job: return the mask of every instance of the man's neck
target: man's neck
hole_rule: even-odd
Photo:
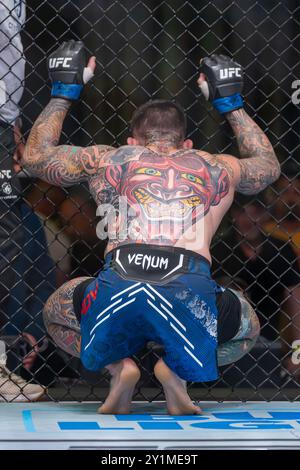
[[[157,153],[163,153],[168,154],[173,153],[179,149],[170,143],[163,141],[159,141],[161,142],[154,142],[150,144],[148,143],[145,144],[146,147]]]
[[[149,133],[145,142],[145,146],[156,152],[161,153],[171,153],[177,150],[178,150],[178,136],[174,136],[171,134],[169,134],[163,137],[162,138],[161,133],[153,131]]]

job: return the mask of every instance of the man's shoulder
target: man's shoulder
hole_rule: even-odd
[[[146,147],[140,146],[127,145],[123,145],[116,148],[111,147],[108,151],[104,151],[102,157],[101,155],[102,160],[106,160],[107,165],[113,165],[121,166],[126,164],[132,161],[136,161],[140,159],[142,155],[146,155],[147,151]]]
[[[187,158],[192,157],[198,158],[200,160],[204,160],[208,162],[216,164],[217,160],[216,155],[215,155],[203,150],[194,148],[181,148],[177,150],[172,154],[172,157],[183,157]]]
[[[126,154],[134,154],[143,152],[147,151],[147,148],[143,146],[137,145],[121,145],[121,146],[113,148],[111,149],[114,150],[116,152],[118,152]]]
[[[227,175],[229,176],[231,180],[236,177],[237,169],[237,159],[231,155],[217,154],[210,153],[206,151],[199,149],[200,150],[194,149],[184,150],[183,149],[182,154],[187,158],[192,156],[197,158],[203,162],[209,167],[214,167],[226,171]]]

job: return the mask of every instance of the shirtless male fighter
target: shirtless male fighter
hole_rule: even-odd
[[[99,413],[129,413],[134,388],[141,374],[132,357],[151,340],[164,346],[164,355],[155,365],[154,373],[163,386],[169,414],[198,414],[202,411],[191,400],[187,393],[185,381],[201,382],[218,379],[218,366],[236,361],[250,350],[259,334],[259,324],[255,313],[241,293],[217,286],[210,273],[210,243],[224,215],[232,204],[235,191],[247,194],[257,194],[280,176],[280,166],[269,139],[244,110],[242,96],[243,81],[241,66],[228,57],[218,54],[201,60],[198,84],[205,97],[227,119],[236,137],[241,159],[226,154],[214,155],[193,148],[192,140],[185,140],[186,120],[183,111],[175,102],[156,100],[145,103],[134,112],[131,124],[132,137],[127,138],[127,144],[116,149],[101,144],[85,148],[58,144],[64,120],[73,100],[79,99],[83,86],[94,73],[96,59],[91,57],[86,68],[83,43],[69,40],[51,55],[48,62],[52,85],[52,99],[34,123],[25,150],[23,165],[31,174],[54,185],[67,186],[86,181],[107,226],[108,241],[104,265],[97,278],[78,278],[65,283],[48,300],[44,309],[44,321],[49,333],[59,347],[80,358],[85,368],[97,372],[106,367],[112,376],[110,392]],[[98,236],[103,236],[103,227],[99,224]]]

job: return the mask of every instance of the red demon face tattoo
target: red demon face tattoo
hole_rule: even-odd
[[[199,218],[205,216],[211,207],[219,204],[222,198],[226,196],[229,190],[229,179],[226,170],[217,166],[213,166],[198,155],[186,154],[170,158],[149,154],[141,157],[139,161],[130,162],[123,166],[110,166],[106,172],[106,179],[116,190],[120,196],[126,196],[129,206],[138,208],[138,216],[141,227],[149,229],[149,224],[152,225],[151,235],[155,234],[154,238],[160,238],[165,235],[166,224],[170,225],[170,218],[174,227],[172,238],[176,237],[176,225],[180,230],[185,219],[190,221],[190,225],[195,223]],[[197,207],[201,207],[201,211],[196,211]],[[153,224],[156,228],[153,231]]]

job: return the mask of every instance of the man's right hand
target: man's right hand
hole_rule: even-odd
[[[221,113],[226,113],[243,107],[243,100],[241,96],[241,93],[243,89],[243,76],[241,66],[230,58],[224,55],[213,54],[200,60],[200,75],[197,82],[206,100],[211,101],[214,107]]]
[[[48,60],[48,65],[49,73],[52,83],[52,89],[51,96],[71,100],[75,100],[79,99],[84,85],[93,77],[96,65],[95,57],[91,57],[86,67],[86,55],[83,42],[71,40],[70,41],[64,42],[55,52],[51,54]]]

